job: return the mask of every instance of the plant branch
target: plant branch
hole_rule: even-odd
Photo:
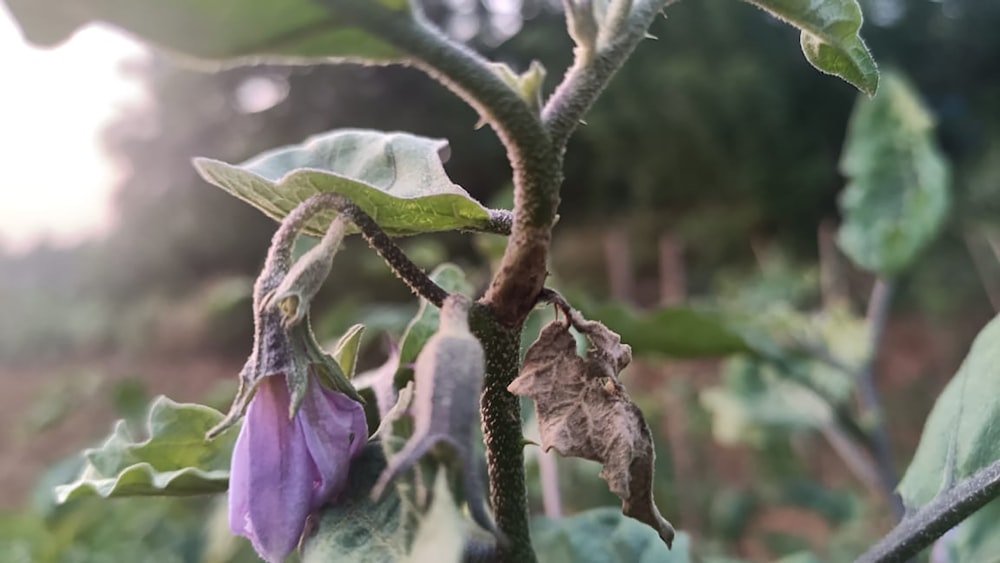
[[[519,326],[527,315],[547,275],[546,266],[552,226],[556,216],[562,179],[562,151],[555,148],[536,111],[496,73],[487,61],[471,50],[447,38],[423,17],[415,2],[411,2],[412,11],[393,11],[372,0],[319,0],[337,12],[353,19],[356,24],[398,48],[408,56],[408,60],[457,94],[479,112],[483,120],[491,125],[506,148],[513,172],[515,210],[509,242],[499,269],[483,299],[501,322],[512,327]]]
[[[396,276],[406,283],[415,294],[440,307],[449,293],[434,282],[414,263],[404,253],[367,213],[340,194],[328,192],[313,196],[305,201],[312,206],[321,206],[337,210],[344,217],[352,222],[360,231],[362,236],[373,250],[384,259]]]
[[[851,440],[840,427],[835,424],[831,423],[822,425],[819,430],[833,449],[844,462],[847,467],[865,487],[877,495],[881,493],[881,485],[877,468],[865,449],[858,447],[856,441]]]
[[[863,415],[874,423],[871,431],[873,450],[883,490],[897,521],[903,517],[903,506],[895,491],[897,480],[887,428],[879,395],[875,381],[875,375],[878,357],[882,346],[894,290],[892,282],[877,278],[869,300],[866,318],[868,323],[870,346],[868,359],[858,375],[859,399]]]
[[[546,104],[542,114],[542,119],[555,147],[561,152],[580,121],[606,87],[612,77],[642,40],[647,37],[647,31],[657,15],[676,0],[635,0],[631,2],[617,0],[612,3],[613,10],[599,31],[594,52],[582,45],[577,48],[574,64],[568,69],[564,78]],[[628,14],[621,12],[628,9]]]
[[[1000,495],[1000,460],[974,474],[941,494],[921,509],[903,520],[886,536],[858,559],[858,563],[885,563],[906,561],[915,556],[950,529]]]

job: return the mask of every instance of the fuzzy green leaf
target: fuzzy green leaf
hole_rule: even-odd
[[[412,365],[428,340],[438,331],[440,316],[440,310],[426,300],[421,300],[420,308],[408,326],[403,336],[400,348],[399,367],[396,373],[394,384],[396,389],[400,389],[413,379],[413,372]],[[460,268],[452,264],[447,263],[439,266],[430,274],[430,278],[450,293],[460,293],[470,297],[473,289]]]
[[[989,323],[978,335],[961,367],[938,398],[925,424],[919,445],[912,461],[900,483],[898,489],[908,509],[915,510],[925,505],[955,484],[1000,459],[1000,403],[994,399],[1000,395],[1000,316]]]
[[[61,503],[79,497],[93,495],[108,497],[152,495],[175,496],[222,492],[227,489],[231,454],[238,431],[234,426],[212,441],[205,439],[206,432],[224,419],[222,413],[201,405],[193,404],[180,404],[161,396],[152,403],[146,424],[146,439],[136,440],[123,421],[117,423],[112,434],[101,447],[88,450],[84,453],[87,463],[78,481],[56,488],[56,498]]]
[[[800,44],[805,57],[818,70],[841,78],[871,97],[876,93],[879,83],[879,74],[874,60],[859,33],[863,20],[862,12],[857,0],[744,0],[768,12],[775,17],[801,30]]]
[[[859,99],[851,119],[840,165],[842,173],[851,180],[839,199],[844,221],[838,234],[838,243],[845,253],[860,266],[888,277],[905,269],[940,229],[949,207],[950,167],[935,142],[933,117],[921,102],[913,87],[899,74],[886,73],[882,90],[873,100]]]
[[[448,148],[447,141],[408,134],[352,129],[344,129],[311,137],[303,143],[269,151],[236,166],[207,158],[194,159],[195,166],[204,179],[256,207],[279,222],[300,203],[317,193],[332,192],[342,194],[370,215],[389,234],[395,236],[448,230],[486,228],[489,224],[489,212],[460,187],[452,183],[443,169],[442,159]],[[319,214],[306,225],[306,233],[322,236],[333,217],[333,211]]]
[[[394,488],[390,488],[377,502],[370,499],[371,489],[386,464],[381,445],[373,442],[367,445],[360,455],[352,462],[348,481],[346,498],[322,511],[318,521],[316,533],[305,540],[302,558],[303,563],[390,561],[403,561],[407,551],[407,539],[410,533],[403,521],[400,498]]]
[[[688,563],[690,559],[690,541],[686,534],[677,532],[672,549],[668,550],[654,530],[638,521],[623,515],[616,508],[599,508],[580,513],[572,517],[556,520],[537,518],[533,521],[532,534],[539,560],[548,563]]]
[[[309,0],[284,0],[280,2],[260,0],[5,0],[28,41],[45,46],[55,45],[68,38],[78,29],[91,22],[104,22],[120,28],[171,52],[196,59],[232,62],[312,63],[334,59],[365,62],[389,62],[402,59],[402,54],[388,43],[355,27],[336,11]],[[407,12],[410,4],[405,0],[377,0],[390,12]]]

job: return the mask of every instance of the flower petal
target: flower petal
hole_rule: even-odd
[[[235,535],[246,535],[246,526],[249,516],[249,509],[248,505],[251,494],[249,483],[249,469],[251,464],[249,442],[249,425],[244,423],[240,430],[234,449],[232,457],[228,493],[230,531]]]
[[[230,504],[230,523],[233,533],[248,537],[260,556],[272,563],[281,563],[297,547],[310,511],[315,470],[299,425],[287,418],[290,399],[285,378],[281,375],[263,378],[250,405],[234,454],[231,475]]]
[[[340,495],[346,485],[351,459],[361,451],[367,441],[368,435],[365,413],[361,404],[343,394],[328,388],[311,378],[308,391],[296,419],[299,424],[311,457],[318,473],[318,482],[314,484],[312,508],[317,509],[332,498]]]

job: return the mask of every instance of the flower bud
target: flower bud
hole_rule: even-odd
[[[389,482],[401,472],[412,467],[436,446],[443,445],[451,449],[459,463],[459,467],[448,467],[461,472],[470,513],[477,524],[494,533],[499,534],[487,508],[473,444],[474,430],[478,424],[479,402],[485,370],[484,353],[479,341],[470,333],[467,316],[472,302],[462,295],[451,295],[442,304],[439,330],[425,345],[417,359],[414,371],[414,397],[411,411],[414,421],[414,431],[404,447],[393,457],[373,489],[373,497],[379,497]]]
[[[304,318],[309,309],[309,305],[329,275],[333,259],[340,247],[347,229],[344,220],[338,216],[331,223],[321,241],[297,260],[272,293],[266,296],[263,305],[268,308],[277,307],[282,313],[286,328],[299,324]]]

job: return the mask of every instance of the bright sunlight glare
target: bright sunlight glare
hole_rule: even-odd
[[[111,219],[110,198],[121,173],[103,149],[100,137],[102,128],[126,106],[143,103],[144,89],[137,79],[122,74],[123,62],[145,56],[146,52],[139,44],[108,28],[92,26],[82,30],[56,49],[40,49],[26,44],[8,12],[0,4],[0,85],[0,160],[3,164],[0,185],[0,250],[23,251],[42,241],[58,244],[70,244],[105,231]]]

